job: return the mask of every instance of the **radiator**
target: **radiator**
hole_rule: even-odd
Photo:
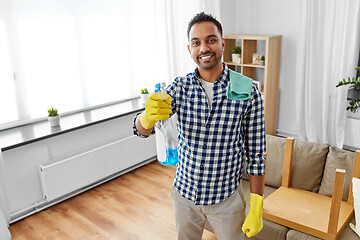
[[[133,136],[84,152],[56,162],[39,165],[40,177],[44,200],[50,201],[87,186],[95,183],[110,176],[155,156],[156,152],[155,139],[151,137],[147,139],[143,139],[135,136]]]

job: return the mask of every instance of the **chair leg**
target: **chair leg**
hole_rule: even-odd
[[[295,140],[292,138],[287,138],[286,141],[283,167],[282,184],[283,187],[289,188],[291,184],[291,176],[292,162],[293,158],[294,142]]]
[[[339,218],[340,208],[341,205],[343,188],[345,175],[345,170],[340,169],[336,169],[334,185],[332,195],[332,199],[330,212],[328,228],[328,234],[336,236],[337,232],[338,222]]]

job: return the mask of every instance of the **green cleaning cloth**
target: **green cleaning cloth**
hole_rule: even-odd
[[[228,99],[233,100],[245,100],[249,99],[251,93],[252,87],[252,79],[245,76],[229,69],[230,75],[230,81],[228,89]]]

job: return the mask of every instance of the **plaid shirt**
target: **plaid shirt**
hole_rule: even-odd
[[[229,197],[238,187],[241,179],[241,175],[245,159],[247,164],[246,173],[252,175],[264,175],[264,154],[266,150],[266,146],[263,107],[262,97],[257,87],[253,84],[250,98],[246,100],[231,100],[226,97],[229,83],[229,70],[225,62],[223,74],[214,82],[214,94],[212,107],[209,108],[205,91],[202,86],[197,69],[193,72],[184,77],[178,77],[166,88],[167,92],[172,98],[172,111],[177,113],[178,123],[179,142],[178,146],[179,160],[174,181],[174,186],[182,196],[192,201],[197,205],[210,205],[218,203]],[[134,134],[140,135],[134,127]]]

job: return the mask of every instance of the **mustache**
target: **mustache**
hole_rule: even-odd
[[[198,58],[202,57],[203,56],[211,54],[215,56],[216,56],[215,52],[213,52],[207,51],[207,52],[199,54],[197,57]]]

